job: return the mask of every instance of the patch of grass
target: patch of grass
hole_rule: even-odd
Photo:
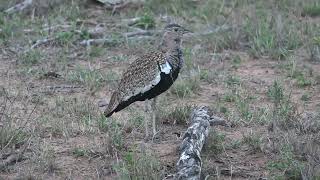
[[[304,93],[301,97],[300,99],[303,101],[310,101],[312,97],[309,93]]]
[[[176,124],[185,125],[190,118],[191,113],[192,109],[192,106],[190,105],[186,105],[184,106],[177,106],[169,112],[167,113],[165,113],[165,115],[164,119],[173,119]]]
[[[40,149],[40,153],[38,158],[37,159],[37,163],[42,171],[47,173],[52,174],[58,170],[59,170],[57,160],[56,162],[56,158],[55,153],[53,148],[47,144],[44,144],[42,148]]]
[[[68,80],[86,85],[90,90],[90,91],[94,91],[98,89],[107,81],[113,81],[117,79],[118,77],[115,73],[111,73],[105,74],[98,70],[93,69],[89,69],[78,66],[75,70],[70,72],[67,77]]]
[[[320,3],[315,3],[313,4],[307,5],[303,7],[302,14],[302,16],[309,16],[313,17],[320,16]]]
[[[261,136],[257,134],[256,134],[251,131],[249,134],[245,135],[243,135],[242,142],[242,143],[246,144],[255,152],[260,152],[261,150],[261,142],[262,144]]]
[[[161,168],[160,161],[153,156],[149,154],[145,153],[139,153],[135,151],[131,152],[127,152],[124,156],[122,162],[119,163],[113,166],[114,169],[117,173],[120,179],[130,179],[134,180],[145,179],[158,179],[164,176],[161,172]]]
[[[78,147],[77,147],[72,150],[72,154],[76,157],[82,157],[87,155],[88,153],[86,149]]]
[[[125,141],[123,135],[123,130],[122,125],[118,123],[113,118],[109,118],[105,120],[107,125],[106,129],[105,129],[109,135],[112,141],[111,142],[114,147],[119,150],[122,150],[125,146]]]
[[[115,55],[111,57],[113,58],[111,60],[115,62],[123,62],[128,61],[129,58],[127,58],[129,57],[122,54],[119,55]]]
[[[265,10],[259,9],[253,16],[248,18],[244,27],[245,32],[249,41],[250,47],[250,51],[254,57],[268,56],[275,59],[281,59],[285,58],[294,50],[301,46],[302,42],[301,36],[299,33],[298,22],[294,22],[286,18],[286,16],[280,13],[278,18],[276,16],[274,21],[271,21],[266,18],[273,15],[267,13]]]
[[[228,144],[226,148],[229,149],[237,149],[241,146],[242,142],[239,140],[232,140],[230,144]]]
[[[252,97],[246,94],[243,96],[239,94],[237,94],[236,97],[235,102],[237,110],[240,114],[241,117],[245,119],[243,120],[250,121],[251,121],[253,117],[253,112],[250,107],[250,103],[252,99]]]
[[[191,95],[195,93],[199,90],[200,90],[200,77],[198,76],[191,76],[193,77],[188,77],[188,79],[183,79],[185,80],[179,79],[174,83],[174,84],[172,88],[170,89],[171,93],[175,95],[180,98],[190,97]]]
[[[285,95],[284,94],[284,90],[283,86],[280,82],[276,81],[274,81],[272,86],[268,88],[267,95],[274,103],[278,104],[283,100],[284,100]]]
[[[239,55],[235,55],[237,56],[233,57],[232,62],[232,66],[234,69],[238,69],[241,64],[242,61],[240,56]]]
[[[19,63],[20,63],[25,66],[29,67],[39,64],[42,60],[43,55],[41,51],[39,50],[32,50],[28,51],[24,53],[22,53],[19,57]]]
[[[74,32],[70,31],[61,31],[63,32],[58,32],[56,36],[57,40],[58,43],[62,45],[69,45],[73,43],[74,39],[76,34]]]
[[[237,97],[236,96],[235,94],[231,93],[227,93],[223,95],[223,100],[226,102],[235,102]]]
[[[131,115],[129,119],[128,118],[128,123],[130,127],[136,128],[139,129],[144,125],[145,117],[144,115],[139,112],[133,111],[131,111]]]
[[[104,48],[99,46],[90,46],[88,54],[88,56],[92,58],[97,57],[98,57],[102,56],[104,52]]]
[[[212,155],[215,156],[223,152],[224,148],[225,136],[225,134],[220,133],[216,131],[210,131],[207,140],[206,149],[208,153],[208,155]]]
[[[282,173],[273,175],[279,179],[301,179],[301,172],[303,168],[303,164],[295,159],[295,157],[293,153],[293,147],[288,144],[284,144],[281,149],[280,154],[280,155],[277,160],[273,160],[268,162],[267,167],[269,170],[270,171],[274,172],[275,171],[280,172]]]
[[[241,83],[241,81],[239,77],[237,76],[232,75],[228,75],[226,80],[225,81],[228,86],[240,85]]]
[[[313,85],[312,84],[312,81],[310,79],[306,78],[304,74],[302,73],[300,73],[294,77],[296,80],[296,84],[297,82],[298,87],[303,88],[309,86]]]
[[[135,26],[145,29],[149,29],[154,28],[156,24],[155,21],[155,20],[152,14],[147,12],[145,12],[141,18],[135,25]]]
[[[14,126],[7,123],[6,123],[1,126],[0,127],[0,150],[10,147],[17,147],[21,146],[28,138],[30,136],[19,127],[12,127]]]
[[[200,69],[200,80],[210,83],[214,83],[216,80],[218,75],[217,74],[217,73],[211,70],[202,69],[201,71]]]
[[[0,12],[0,30],[1,28],[0,35],[0,43],[3,43],[8,42],[8,41],[21,36],[22,34],[22,30],[25,25],[27,22],[26,20],[21,18],[20,16],[16,15],[9,16]]]

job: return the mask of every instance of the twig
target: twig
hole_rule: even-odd
[[[33,49],[41,45],[48,43],[57,39],[56,37],[54,38],[47,38],[38,40],[32,45],[30,49]]]
[[[105,8],[108,10],[112,10],[112,14],[114,14],[119,10],[126,8],[138,8],[142,6],[146,2],[143,0],[137,0],[123,1],[113,2],[115,1],[111,2],[106,0],[97,0],[100,2],[104,4],[105,4]]]
[[[145,30],[139,30],[141,31],[132,32],[124,33],[124,36],[128,38],[138,36],[152,36],[161,32],[157,31],[153,31]]]
[[[80,42],[80,45],[89,46],[94,45],[109,44],[113,44],[117,42],[115,39],[109,38],[102,38],[98,39],[92,39],[84,40]]]
[[[11,14],[17,12],[21,11],[28,7],[29,6],[33,3],[33,0],[26,0],[22,2],[18,4],[17,4],[14,6],[6,10],[5,9],[5,13]]]

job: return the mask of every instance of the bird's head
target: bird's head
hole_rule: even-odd
[[[183,35],[187,33],[191,33],[191,31],[177,24],[173,23],[165,26],[164,31],[162,43],[162,47],[163,47],[166,49],[175,49],[175,48],[180,46],[182,39]]]
[[[175,38],[182,38],[184,34],[188,33],[192,32],[191,31],[177,24],[173,23],[166,25],[164,29],[164,35],[167,36],[168,36],[174,39]]]

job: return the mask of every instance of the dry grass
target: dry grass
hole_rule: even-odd
[[[228,179],[233,178],[246,179],[264,177],[272,179],[316,179],[320,178],[319,125],[320,40],[319,4],[316,0],[248,1],[228,1],[210,0],[206,1],[178,0],[173,2],[149,0],[141,7],[131,7],[120,9],[113,14],[100,5],[89,1],[37,1],[34,7],[25,12],[9,15],[2,12],[17,1],[0,2],[0,160],[7,163],[0,166],[0,178],[9,179],[51,179],[55,178],[88,179],[96,178],[107,179],[141,179],[148,176],[158,180],[174,172],[177,158],[176,148],[180,142],[177,137],[181,136],[186,127],[192,105],[207,105],[230,122],[231,127],[218,127],[212,131],[204,154],[203,177],[214,179]],[[144,122],[150,118],[143,111],[143,104],[138,102],[107,119],[102,116],[103,108],[98,106],[100,101],[108,101],[123,70],[134,58],[156,46],[158,35],[147,38],[126,39],[121,35],[139,28],[150,30],[161,29],[165,24],[163,15],[187,27],[197,33],[201,32],[206,34],[187,37],[183,44],[185,65],[178,80],[170,90],[159,98],[159,143],[142,143],[144,132]],[[81,46],[80,42],[91,38],[108,38],[107,43],[89,47]],[[124,19],[142,17],[133,27],[126,25]],[[52,39],[48,42],[30,49],[35,42],[42,39]],[[102,28],[102,33],[91,33],[97,27]],[[16,160],[9,161],[15,154]]]

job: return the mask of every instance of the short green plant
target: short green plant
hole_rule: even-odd
[[[34,65],[36,65],[42,61],[42,59],[43,55],[42,55],[41,51],[37,50],[32,50],[25,52],[20,55],[19,58],[19,63],[20,63],[25,66],[30,67]]]
[[[88,56],[92,58],[97,57],[98,57],[102,56],[104,52],[104,48],[99,46],[91,46],[88,51],[89,51],[88,54]]]
[[[256,134],[251,131],[249,134],[245,135],[243,135],[242,142],[242,143],[246,144],[250,147],[251,147],[253,151],[257,152],[261,151],[261,142],[262,144],[261,136],[257,134]]]
[[[240,85],[241,83],[241,81],[239,77],[234,75],[228,75],[226,80],[225,81],[228,86]]]
[[[269,88],[267,92],[267,96],[275,103],[279,104],[282,100],[284,100],[285,95],[284,94],[284,89],[282,84],[278,81],[274,81],[272,86],[270,87]]]
[[[250,103],[252,99],[251,97],[245,94],[244,96],[239,94],[237,94],[235,99],[235,103],[237,108],[237,110],[240,114],[243,119],[247,121],[251,121],[253,117],[253,112],[250,107]]]
[[[191,114],[192,108],[192,106],[188,105],[184,105],[186,106],[179,106],[175,107],[168,113],[166,113],[166,119],[173,119],[176,123],[177,124],[185,125],[189,119]]]
[[[278,22],[271,22],[266,18],[270,16],[264,9],[259,9],[253,17],[249,17],[246,22],[244,29],[245,33],[247,34],[250,45],[251,52],[254,56],[258,57],[263,56],[268,56],[272,58],[278,59],[282,59],[287,57],[293,50],[301,46],[302,42],[301,36],[297,30],[298,22],[292,22],[284,17],[286,17],[285,15],[281,14],[283,20]],[[291,30],[295,28],[295,31]]]
[[[270,171],[274,172],[275,170],[281,173],[279,174],[273,175],[280,179],[284,178],[285,179],[301,179],[301,170],[303,169],[303,165],[301,161],[296,160],[295,155],[294,157],[292,146],[288,144],[284,144],[281,148],[279,157],[277,160],[273,160],[268,162],[267,167]]]
[[[153,156],[149,154],[145,153],[139,153],[135,151],[131,152],[127,152],[123,157],[123,161],[117,164],[113,167],[117,173],[120,179],[129,179],[133,180],[148,179],[161,179],[162,174],[161,173],[161,168],[159,160],[157,159]]]
[[[121,124],[117,123],[113,118],[108,118],[107,120],[106,118],[107,124],[107,131],[109,135],[109,136],[112,140],[112,142],[113,146],[119,150],[122,150],[124,148],[125,144],[124,137],[123,138],[122,128]]]
[[[155,20],[151,13],[144,13],[144,14],[141,18],[135,25],[136,26],[141,27],[139,28],[147,29],[154,28],[156,24],[155,21]]]
[[[312,96],[308,93],[304,93],[301,97],[301,100],[304,101],[310,101]]]
[[[4,127],[0,127],[0,150],[3,150],[1,149],[6,148],[14,146],[19,146],[21,145],[28,139],[29,135],[20,128],[18,127],[16,128],[11,125],[10,125],[7,123],[2,126]]]
[[[68,45],[72,43],[75,36],[75,33],[70,31],[63,31],[65,32],[60,32],[56,35],[57,39],[57,42],[63,45]]]
[[[107,77],[107,75],[102,73],[101,71],[92,69],[89,69],[78,66],[74,71],[72,71],[69,73],[67,78],[71,81],[73,82],[77,82],[85,85],[92,91],[99,89],[108,78],[113,78],[111,77]]]
[[[87,150],[79,147],[77,147],[72,150],[72,154],[76,157],[82,157],[87,155],[88,154]]]
[[[51,174],[58,170],[58,165],[56,160],[56,156],[53,148],[50,146],[46,144],[45,143],[41,149],[40,149],[41,151],[38,158],[37,159],[37,164],[39,164],[42,171],[47,173]]]
[[[207,155],[211,155],[215,156],[223,152],[224,148],[225,138],[225,134],[220,133],[215,131],[210,131],[207,140],[206,148],[208,153],[210,153]]]
[[[180,79],[176,82],[175,83],[171,89],[171,93],[179,97],[179,98],[183,98],[191,96],[192,94],[197,92],[200,88],[200,77],[198,76],[194,76],[187,79],[183,79],[185,80]]]
[[[315,3],[313,4],[307,5],[303,7],[302,15],[305,16],[309,16],[313,17],[320,16],[320,3]]]

